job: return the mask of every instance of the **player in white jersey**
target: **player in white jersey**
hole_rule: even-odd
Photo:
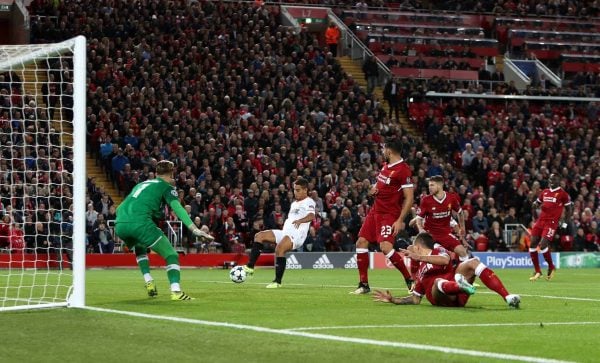
[[[313,199],[308,196],[308,181],[300,176],[294,183],[294,191],[295,201],[291,204],[288,216],[284,223],[283,229],[266,230],[258,233],[254,236],[254,241],[250,255],[249,262],[244,268],[247,274],[253,274],[255,265],[260,255],[265,243],[276,243],[276,247],[275,251],[276,257],[276,271],[275,280],[266,288],[276,288],[281,287],[281,282],[286,266],[286,253],[303,245],[309,231],[310,223],[315,217],[315,210],[316,204]]]

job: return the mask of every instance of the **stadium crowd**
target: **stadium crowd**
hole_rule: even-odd
[[[469,240],[473,245],[480,236],[488,235],[490,249],[505,250],[510,242],[496,232],[506,223],[531,224],[531,203],[552,172],[560,173],[576,207],[573,222],[566,233],[576,236],[574,249],[597,250],[600,182],[599,163],[600,138],[596,105],[592,104],[585,110],[547,106],[533,113],[526,103],[511,103],[505,107],[479,100],[455,101],[425,107],[424,138],[410,135],[385,113],[378,99],[361,89],[312,34],[281,26],[276,7],[255,6],[250,3],[224,3],[151,0],[143,7],[140,2],[92,3],[63,2],[56,8],[36,9],[58,17],[56,23],[48,18],[31,24],[34,42],[60,41],[74,33],[88,36],[88,147],[124,195],[137,183],[152,177],[157,160],[170,159],[178,166],[176,185],[183,203],[198,226],[205,226],[217,239],[223,251],[244,251],[257,231],[282,225],[292,199],[291,184],[297,175],[308,177],[320,216],[312,224],[305,248],[312,251],[353,250],[357,233],[371,204],[367,193],[382,163],[381,145],[388,136],[401,137],[406,146],[405,159],[413,168],[416,203],[426,192],[426,178],[440,173],[447,179],[447,188],[460,194],[468,216]],[[113,241],[102,232],[107,220],[114,219],[115,207],[110,197],[90,179],[88,183],[88,234],[91,248],[112,250]],[[52,198],[62,194],[48,189],[49,201],[43,205],[39,198],[29,198],[42,211],[47,209],[51,219]],[[7,165],[8,155],[0,160],[0,173],[5,179],[15,165]],[[8,190],[2,190],[3,206],[10,206]],[[186,235],[187,247],[202,247]],[[416,83],[406,89],[423,92]],[[38,154],[38,163],[47,158]]]

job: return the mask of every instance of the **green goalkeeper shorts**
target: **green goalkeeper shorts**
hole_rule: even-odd
[[[118,237],[121,238],[130,250],[137,246],[148,248],[154,247],[154,245],[163,237],[167,238],[162,231],[152,222],[130,223],[125,223],[121,222],[116,224],[115,228],[115,232]]]

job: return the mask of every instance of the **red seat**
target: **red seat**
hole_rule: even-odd
[[[487,251],[488,247],[488,238],[484,235],[482,235],[478,237],[475,242],[476,250],[480,252],[484,252]]]
[[[571,251],[573,248],[573,237],[569,235],[562,235],[560,239],[561,250],[564,251]]]

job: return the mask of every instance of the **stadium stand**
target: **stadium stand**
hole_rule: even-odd
[[[307,249],[352,250],[352,242],[370,205],[366,193],[382,161],[378,147],[387,135],[401,137],[407,145],[406,159],[414,169],[417,198],[426,192],[426,177],[440,172],[449,180],[448,186],[463,198],[471,227],[476,211],[483,211],[485,219],[530,224],[530,204],[552,171],[560,173],[577,208],[569,234],[581,229],[596,242],[600,186],[598,108],[595,103],[562,103],[490,100],[474,98],[428,98],[426,92],[452,93],[460,89],[482,94],[490,90],[473,80],[497,80],[492,88],[496,94],[573,94],[581,89],[533,86],[521,92],[501,77],[503,73],[485,74],[481,69],[501,54],[509,39],[521,39],[529,48],[528,37],[506,31],[506,37],[490,38],[502,23],[495,15],[428,14],[411,11],[416,3],[387,4],[367,2],[369,7],[389,6],[396,12],[367,10],[336,10],[384,63],[394,58],[406,67],[393,66],[396,75],[423,79],[401,79],[404,96],[403,105],[424,135],[410,135],[389,120],[375,98],[365,93],[310,32],[296,32],[280,24],[277,6],[255,6],[251,3],[224,3],[151,0],[148,7],[138,8],[135,3],[90,3],[84,9],[76,2],[63,2],[58,8],[37,4],[34,13],[53,15],[32,23],[32,37],[37,42],[62,40],[66,34],[83,33],[89,39],[88,140],[92,152],[124,195],[135,183],[152,177],[155,160],[170,159],[178,166],[177,189],[198,225],[207,225],[225,251],[237,250],[250,242],[257,229],[277,227],[290,204],[290,183],[296,175],[308,176],[315,188],[314,197],[322,213],[313,224]],[[541,13],[541,7],[522,9],[505,4],[502,10],[475,2],[473,10],[493,10],[496,15]],[[103,194],[90,183],[88,191],[95,210],[109,220],[115,209],[98,207]],[[594,7],[582,1],[575,9],[556,9],[557,13],[580,14],[598,12]],[[559,31],[575,31],[587,20],[575,21]],[[470,234],[471,244],[484,246],[478,238],[488,231]],[[446,28],[449,21],[455,28],[464,27],[460,34]],[[404,74],[397,69],[419,70],[419,74]],[[473,72],[458,76],[441,72]],[[66,14],[80,14],[68,22]],[[589,95],[593,88],[584,88],[582,95]],[[547,6],[544,15],[556,13]],[[597,77],[581,81],[598,83]],[[587,57],[590,48],[579,50]],[[413,67],[419,59],[425,66]],[[185,247],[195,247],[191,239]]]

